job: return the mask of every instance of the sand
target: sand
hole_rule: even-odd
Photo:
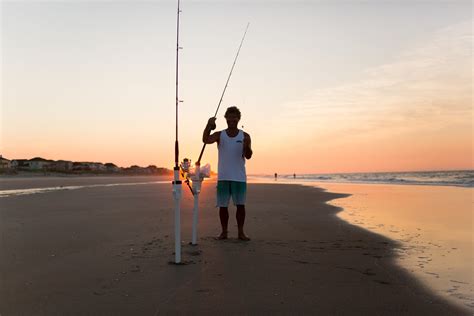
[[[106,315],[233,314],[379,315],[469,315],[468,311],[459,308],[436,296],[395,264],[395,242],[342,221],[335,215],[340,209],[324,202],[345,196],[296,185],[249,184],[246,232],[252,239],[249,243],[236,240],[235,209],[231,207],[230,240],[218,241],[213,238],[219,233],[217,210],[214,206],[215,183],[209,182],[203,187],[199,229],[199,245],[194,247],[187,244],[191,236],[192,196],[186,191],[183,202],[183,260],[191,262],[183,267],[169,264],[174,258],[173,229],[173,203],[170,184],[150,184],[134,186],[97,187],[0,198],[0,254],[0,312],[2,316],[15,315]]]
[[[26,189],[33,188],[45,188],[63,186],[72,186],[93,185],[110,184],[133,183],[145,183],[149,182],[169,180],[169,177],[163,176],[128,176],[118,175],[106,176],[102,175],[92,176],[84,175],[82,176],[68,175],[62,176],[38,176],[34,177],[16,176],[0,176],[0,190]]]
[[[445,186],[366,184],[328,184],[316,184],[322,186],[332,192],[351,193],[350,197],[334,200],[331,204],[344,208],[343,212],[338,213],[339,217],[351,223],[387,237],[401,244],[396,250],[398,254],[397,262],[425,284],[434,290],[437,295],[443,296],[454,303],[470,308],[474,315],[474,276],[473,271],[474,257],[472,192],[472,188]]]

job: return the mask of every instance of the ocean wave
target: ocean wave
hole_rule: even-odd
[[[281,175],[280,178],[298,181],[347,182],[350,183],[372,183],[389,184],[412,185],[428,185],[447,186],[470,187],[474,187],[474,170],[467,170],[465,171],[446,171],[420,172],[368,173],[325,174],[300,174],[294,179],[293,175]],[[263,176],[263,178],[272,178],[274,177],[269,175],[267,176]]]

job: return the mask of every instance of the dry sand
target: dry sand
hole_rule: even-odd
[[[170,184],[154,184],[134,186],[100,187],[0,198],[0,273],[0,312],[2,316],[15,315],[103,315],[236,314],[377,315],[469,315],[467,311],[451,305],[424,288],[412,277],[394,264],[394,242],[344,222],[335,216],[339,209],[324,202],[344,196],[312,188],[293,185],[249,184],[246,231],[253,241],[243,242],[236,240],[235,209],[231,207],[230,240],[218,241],[212,237],[219,233],[217,210],[214,206],[215,183],[205,184],[202,194],[198,246],[183,245],[183,259],[191,262],[185,266],[169,265],[173,258],[173,203]],[[192,198],[186,191],[183,202],[183,241],[190,241]]]

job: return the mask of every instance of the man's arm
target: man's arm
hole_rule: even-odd
[[[244,132],[244,136],[243,153],[243,157],[247,158],[245,159],[250,159],[252,156],[253,152],[251,148],[251,140],[250,135]]]
[[[211,135],[210,132],[216,128],[216,123],[215,125],[216,118],[214,117],[209,119],[205,129],[204,130],[202,140],[205,144],[211,144],[215,142],[219,142],[220,138],[220,132],[216,132]]]

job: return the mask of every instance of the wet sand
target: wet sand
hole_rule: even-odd
[[[324,203],[345,196],[313,188],[291,185],[249,184],[246,231],[253,241],[243,242],[236,240],[235,209],[231,208],[229,241],[218,241],[213,238],[219,231],[217,211],[214,205],[215,184],[207,182],[202,192],[198,247],[183,244],[183,260],[189,261],[188,265],[177,266],[167,263],[173,260],[173,203],[170,184],[154,184],[88,188],[0,198],[1,259],[0,264],[0,315],[125,315],[198,314],[224,314],[415,315],[469,315],[469,311],[453,305],[434,294],[396,264],[395,242],[345,222],[334,215],[341,209]],[[188,242],[191,236],[192,196],[186,191],[184,195],[182,217],[183,241]]]
[[[143,183],[159,181],[169,181],[169,177],[163,176],[124,176],[120,175],[110,176],[99,175],[95,176],[83,176],[66,175],[62,176],[37,176],[33,177],[29,176],[0,176],[0,190],[6,190],[40,188],[49,188],[63,186],[72,186],[97,185],[131,183]]]
[[[474,211],[472,207],[472,188],[416,185],[354,184],[340,184],[318,183],[317,185],[325,188],[332,192],[351,193],[350,197],[329,202],[345,210],[337,215],[350,223],[360,226],[385,236],[400,243],[396,250],[398,254],[397,262],[434,290],[437,294],[445,297],[457,304],[463,305],[471,309],[474,315],[474,277],[473,273],[474,257],[474,242],[472,236],[472,220]]]

